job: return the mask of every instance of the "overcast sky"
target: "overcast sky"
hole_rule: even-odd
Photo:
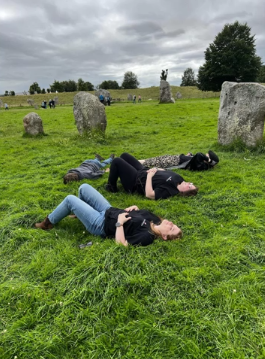
[[[0,93],[13,90],[17,92],[26,91],[33,82],[38,82],[39,86],[46,89],[56,80],[61,81],[70,79],[77,81],[80,77],[96,86],[105,80],[115,80],[121,85],[125,71],[132,71],[137,75],[141,87],[159,86],[161,69],[169,69],[168,81],[173,85],[179,85],[185,68],[191,67],[197,75],[198,67],[204,63],[204,51],[226,24],[237,21],[249,24],[256,39],[256,53],[265,63],[265,0],[119,0],[1,0],[0,13]]]

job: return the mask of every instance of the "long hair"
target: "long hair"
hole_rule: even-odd
[[[152,233],[158,238],[162,238],[162,236],[160,232],[161,231],[158,231],[155,227],[154,223],[152,222],[151,221],[150,225]],[[183,233],[181,229],[180,232],[178,234],[174,235],[169,235],[167,236],[167,240],[181,239],[183,237]]]
[[[190,196],[196,196],[199,190],[199,188],[197,187],[193,188],[195,189],[191,189],[189,190],[184,192],[180,191],[179,194],[179,196],[187,197]]]

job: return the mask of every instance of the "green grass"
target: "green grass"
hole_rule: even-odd
[[[38,110],[47,136],[32,138],[23,136],[23,117],[29,112],[29,108],[0,111],[0,149],[1,153],[0,206],[0,357],[4,359],[15,358],[112,359],[233,358],[265,358],[265,271],[264,200],[265,156],[263,143],[255,149],[248,149],[238,143],[226,148],[217,144],[217,123],[219,99],[183,99],[175,104],[159,105],[155,102],[114,104],[106,109],[108,123],[105,138],[78,135],[71,106],[61,106],[53,110]],[[162,201],[151,201],[139,196],[129,196],[121,189],[118,194],[109,194],[103,187],[107,177],[88,182],[106,196],[113,206],[124,208],[133,204],[146,208],[180,225],[185,237],[180,241],[167,242],[159,240],[147,248],[117,246],[113,240],[102,240],[87,233],[80,221],[66,218],[48,232],[33,229],[33,225],[52,211],[67,194],[77,194],[79,183],[63,184],[62,178],[68,169],[75,167],[98,152],[105,157],[114,152],[117,156],[126,150],[140,159],[167,153],[171,154],[201,151],[205,152],[209,149],[216,151],[221,159],[215,170],[202,173],[179,171],[184,178],[201,187],[198,196],[191,198],[173,198]],[[77,245],[93,240],[93,245],[82,250]]]

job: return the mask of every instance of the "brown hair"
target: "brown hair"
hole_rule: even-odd
[[[184,192],[180,191],[179,194],[179,196],[187,197],[189,196],[193,196],[197,195],[197,194],[199,190],[199,188],[195,186],[195,188],[193,189],[188,190]]]
[[[79,181],[79,178],[77,173],[67,173],[63,178],[63,183],[66,184],[73,181]]]
[[[183,237],[183,233],[181,229],[180,232],[176,235],[169,235],[167,236],[167,240],[181,239]],[[154,224],[152,221],[150,224],[151,230],[155,236],[160,238],[162,237],[160,232],[156,229],[155,230]]]

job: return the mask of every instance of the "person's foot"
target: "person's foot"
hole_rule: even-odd
[[[48,230],[52,229],[53,228],[53,224],[50,221],[48,217],[48,215],[44,220],[44,221],[39,223],[35,223],[35,227],[39,229]]]
[[[112,159],[116,158],[115,157],[115,154],[111,154],[110,157]]]
[[[100,161],[104,161],[106,159],[104,158],[98,154],[96,152],[95,157],[96,159]]]
[[[118,191],[117,187],[115,185],[115,187],[108,183],[104,186],[104,187],[106,191],[113,193],[117,193]]]

